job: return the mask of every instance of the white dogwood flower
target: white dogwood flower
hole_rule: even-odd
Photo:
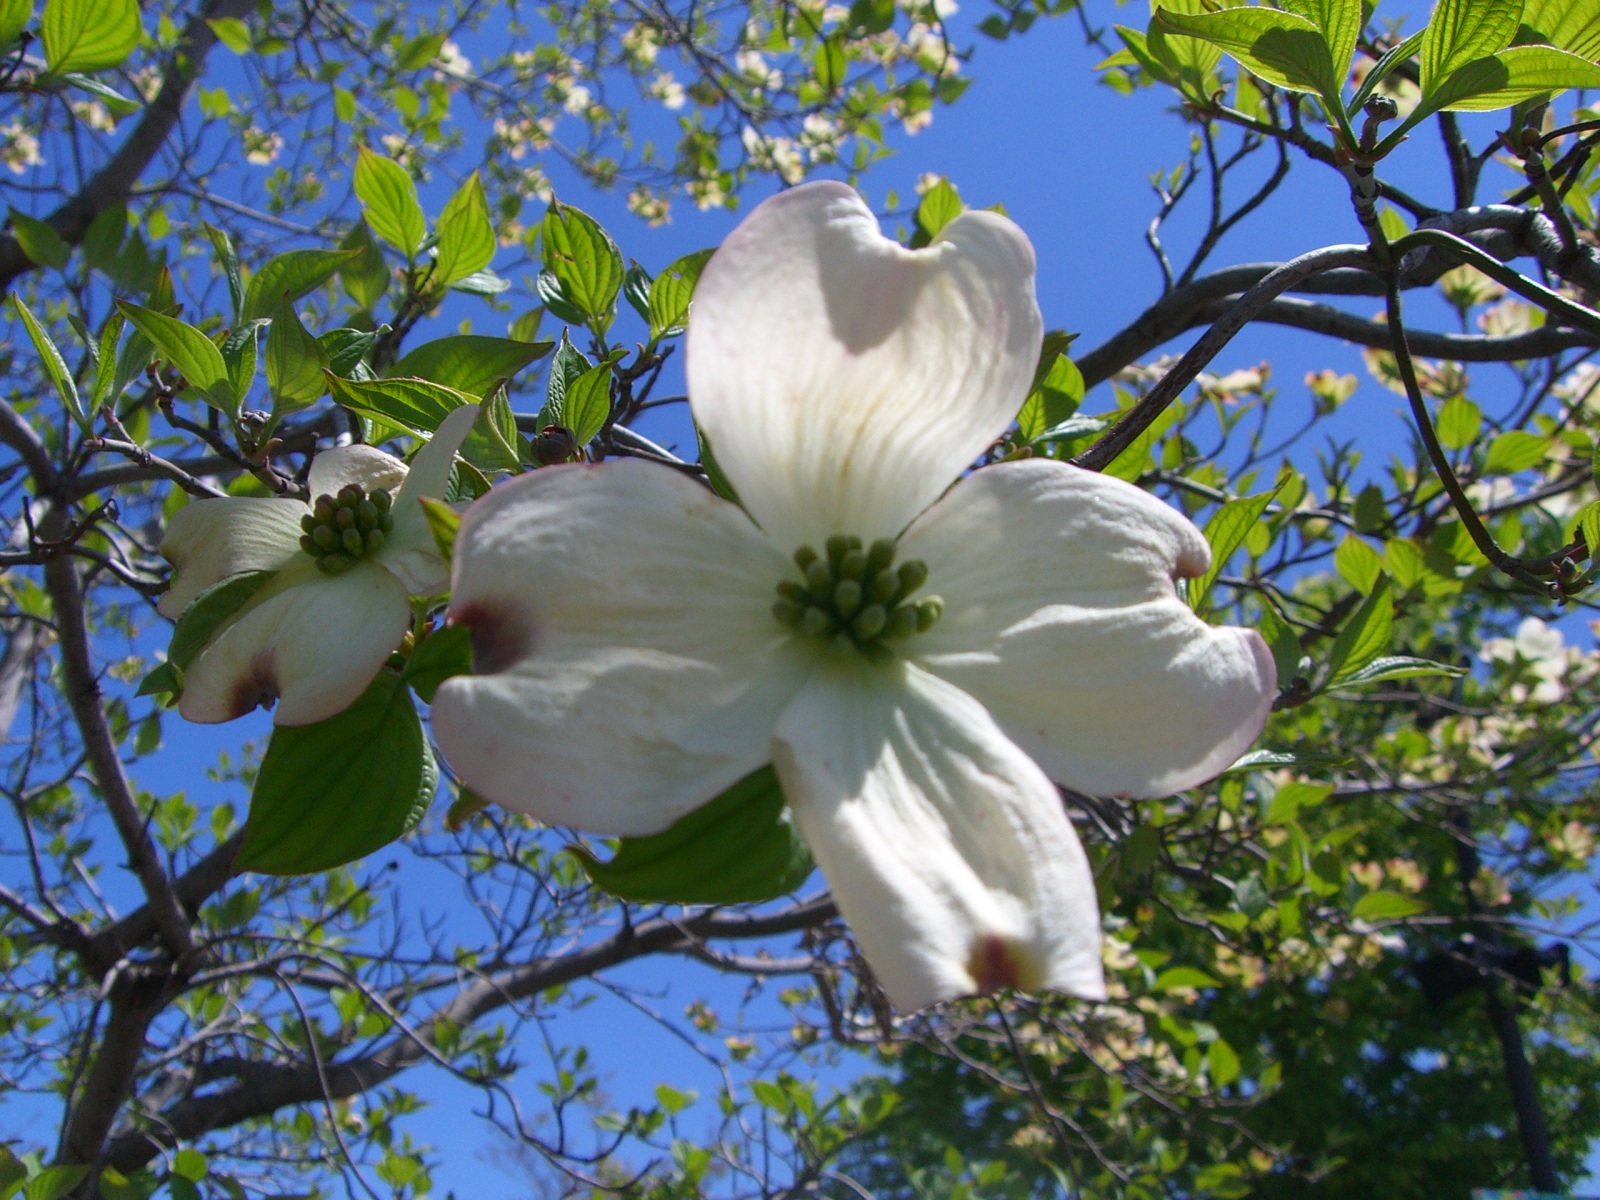
[[[481,795],[550,822],[603,834],[651,835],[770,762],[795,820],[889,998],[902,1010],[1007,985],[1103,997],[1097,904],[1089,868],[1054,782],[1109,796],[1162,796],[1222,771],[1257,736],[1275,695],[1273,660],[1256,633],[1204,625],[1177,596],[1173,578],[1203,573],[1209,548],[1192,523],[1136,487],[1055,461],[1032,459],[963,472],[1014,418],[1030,386],[1042,340],[1031,245],[1010,221],[989,212],[959,216],[927,250],[909,251],[884,238],[860,197],[839,183],[794,187],[757,207],[712,258],[698,284],[685,352],[692,411],[741,503],[728,503],[675,470],[634,460],[543,469],[494,490],[468,510],[455,547],[451,619],[470,628],[477,674],[449,679],[434,697],[433,731],[455,770]]]
[[[307,479],[312,504],[291,498],[230,497],[195,500],[175,514],[158,549],[175,568],[171,586],[157,606],[162,615],[177,617],[207,589],[248,572],[274,572],[240,609],[219,626],[184,669],[179,711],[188,720],[206,723],[230,721],[276,698],[275,724],[300,726],[334,716],[358,698],[400,643],[410,625],[410,596],[440,595],[448,584],[448,569],[436,549],[419,498],[444,496],[455,452],[472,426],[476,404],[452,411],[410,467],[372,445],[332,448],[315,456]]]

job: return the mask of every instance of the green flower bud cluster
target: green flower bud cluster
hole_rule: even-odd
[[[316,560],[318,568],[327,574],[338,574],[350,568],[356,561],[379,552],[393,528],[392,497],[388,491],[378,488],[369,494],[357,484],[348,484],[335,495],[322,495],[314,501],[311,512],[301,519],[303,535],[300,539],[301,548]]]
[[[811,546],[801,546],[793,556],[805,582],[780,581],[772,613],[782,625],[824,641],[843,636],[872,661],[884,661],[894,656],[887,642],[908,638],[931,628],[943,614],[943,601],[935,595],[910,602],[908,598],[925,584],[929,571],[921,560],[908,560],[894,567],[895,539],[881,538],[865,549],[859,537],[836,535],[829,538],[821,555]]]

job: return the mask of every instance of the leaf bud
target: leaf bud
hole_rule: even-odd
[[[569,462],[578,456],[578,447],[572,432],[564,427],[552,424],[546,426],[536,435],[533,445],[534,458],[541,465],[547,466]]]

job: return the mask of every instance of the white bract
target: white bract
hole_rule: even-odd
[[[451,619],[471,629],[477,674],[447,680],[434,698],[434,733],[454,768],[481,795],[551,822],[616,836],[654,834],[752,771],[773,763],[795,820],[882,985],[900,1010],[1007,985],[1104,995],[1094,882],[1053,780],[1090,793],[1156,797],[1209,778],[1231,763],[1258,734],[1276,691],[1272,658],[1254,632],[1205,626],[1177,596],[1173,579],[1205,571],[1209,547],[1190,522],[1136,487],[1054,461],[1029,459],[963,473],[1018,413],[1042,345],[1031,245],[1012,223],[990,212],[961,215],[929,249],[911,252],[882,237],[870,210],[845,186],[819,182],[790,190],[756,208],[711,260],[698,284],[688,336],[687,371],[692,410],[742,508],[670,469],[634,460],[540,470],[493,491],[468,510],[455,549]]]
[[[238,612],[220,625],[185,669],[179,712],[193,722],[226,722],[276,698],[275,725],[305,725],[339,713],[359,697],[403,638],[410,624],[410,596],[440,595],[448,584],[448,570],[437,550],[418,499],[443,497],[456,451],[472,426],[476,404],[451,412],[411,466],[367,444],[333,448],[314,457],[307,487],[314,504],[291,498],[232,497],[195,500],[175,514],[158,550],[175,568],[171,586],[157,606],[162,615],[177,617],[202,593],[225,580],[250,572],[276,573]],[[337,496],[343,488],[350,499],[382,491],[392,495],[376,538],[356,521],[353,549],[337,541],[326,553],[312,554],[303,546],[321,498]]]

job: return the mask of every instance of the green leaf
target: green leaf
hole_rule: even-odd
[[[1425,116],[1440,109],[1458,111],[1491,111],[1572,88],[1592,88],[1600,86],[1600,66],[1567,52],[1546,46],[1522,46],[1504,50],[1494,56],[1471,62],[1451,76],[1435,94],[1425,99],[1407,120],[1406,127],[1416,124],[1418,112]]]
[[[431,704],[437,688],[445,679],[472,672],[472,656],[470,631],[466,625],[449,625],[435,630],[418,643],[406,662],[403,678],[424,701]]]
[[[648,302],[648,314],[652,339],[674,336],[682,332],[687,323],[692,296],[698,279],[715,250],[705,249],[684,256],[676,260],[660,273],[651,284]]]
[[[1352,116],[1361,112],[1366,102],[1393,70],[1414,56],[1419,48],[1426,31],[1421,30],[1393,46],[1368,71],[1348,103],[1346,111]]]
[[[511,282],[486,268],[471,273],[459,279],[450,286],[452,290],[465,293],[484,296],[494,296],[509,290]]]
[[[427,524],[442,558],[447,565],[451,563],[454,547],[462,516],[443,501],[429,497],[422,497],[419,501],[422,506]]]
[[[125,96],[99,79],[94,77],[73,72],[57,76],[60,82],[90,93],[100,99],[114,116],[121,117],[139,111],[142,106],[140,102]]]
[[[205,1179],[209,1170],[207,1157],[204,1153],[191,1147],[186,1147],[177,1151],[172,1160],[172,1173],[197,1184]]]
[[[630,259],[623,281],[622,294],[634,311],[646,322],[650,321],[649,297],[653,281],[646,270],[636,261]]]
[[[1282,8],[1306,18],[1323,33],[1328,49],[1334,78],[1343,81],[1349,74],[1351,62],[1364,23],[1362,0],[1282,0]]]
[[[33,18],[34,8],[33,0],[0,0],[0,49],[8,47],[16,40]]]
[[[384,670],[349,708],[331,718],[309,725],[276,727],[260,767],[235,869],[275,874],[298,874],[326,870],[358,859],[394,841],[413,825],[432,800],[438,775],[414,704],[401,676]]]
[[[963,212],[965,207],[956,188],[942,177],[924,193],[916,209],[915,218],[918,233],[912,240],[913,249],[931,244],[946,226]]]
[[[707,476],[707,481],[718,496],[733,503],[739,503],[737,492],[716,461],[712,447],[703,430],[696,428],[697,446],[700,463]],[[1596,541],[1595,545],[1600,546],[1600,540]]]
[[[1369,595],[1383,572],[1383,557],[1360,536],[1353,534],[1347,534],[1335,552],[1334,563],[1337,573],[1363,595]]]
[[[1018,415],[1019,432],[1028,443],[1035,444],[1068,436],[1063,427],[1075,414],[1085,392],[1085,385],[1080,371],[1065,353],[1058,352],[1054,359],[1042,372],[1043,378],[1036,382]]]
[[[92,433],[89,420],[81,401],[73,375],[50,335],[37,320],[18,294],[14,292],[12,298],[14,306],[40,358],[44,370],[69,413],[86,433]]]
[[[1417,898],[1393,892],[1379,890],[1370,892],[1362,896],[1352,908],[1351,914],[1355,919],[1370,921],[1400,919],[1427,911],[1427,905]]]
[[[1203,971],[1193,967],[1181,966],[1164,970],[1155,980],[1154,991],[1170,991],[1221,987],[1219,981]]]
[[[334,399],[350,410],[391,423],[418,434],[431,434],[454,409],[466,404],[478,403],[478,398],[439,384],[420,379],[390,378],[367,381],[347,380],[330,373],[327,377]]]
[[[175,699],[181,694],[183,686],[182,672],[170,662],[162,662],[145,675],[136,691],[135,696],[169,696]]]
[[[1341,686],[1347,687],[1382,681],[1421,677],[1458,677],[1467,673],[1462,668],[1421,658],[1406,656],[1380,656],[1361,668],[1345,676],[1341,681]]]
[[[258,339],[261,328],[269,323],[263,320],[253,320],[239,325],[230,332],[220,348],[228,373],[229,384],[232,394],[242,399],[247,396],[253,384],[256,371],[258,355]]]
[[[1467,397],[1458,393],[1445,402],[1439,411],[1436,426],[1440,441],[1447,448],[1453,450],[1465,449],[1475,442],[1482,425],[1482,410]]]
[[[1387,580],[1380,580],[1360,607],[1346,622],[1336,638],[1329,654],[1329,687],[1337,684],[1354,675],[1379,657],[1388,646],[1393,626],[1393,604]]]
[[[1270,826],[1288,825],[1296,821],[1301,811],[1311,808],[1323,802],[1333,791],[1332,785],[1310,783],[1302,781],[1290,781],[1280,786],[1274,794],[1263,818],[1263,824]]]
[[[237,18],[225,17],[214,19],[208,19],[206,23],[225,47],[237,55],[247,55],[253,48],[253,42],[249,28],[244,21]]]
[[[1330,768],[1344,765],[1348,760],[1341,756],[1309,752],[1289,752],[1265,750],[1257,750],[1244,755],[1222,773],[1226,774],[1243,773],[1283,767],[1306,768]]]
[[[18,244],[29,259],[38,265],[61,269],[66,266],[70,255],[70,248],[49,223],[13,210],[10,215],[10,224]]]
[[[542,224],[542,249],[544,265],[560,283],[566,296],[596,333],[602,333],[610,326],[625,272],[621,254],[612,239],[598,223],[578,209],[552,201]]]
[[[546,400],[538,416],[538,423],[541,428],[549,424],[564,425],[564,405],[567,394],[573,383],[592,367],[587,357],[573,345],[564,331],[551,359],[547,381]]]
[[[1327,41],[1311,21],[1297,14],[1264,7],[1233,7],[1214,12],[1183,14],[1161,5],[1152,22],[1152,31],[1183,34],[1201,39],[1225,51],[1260,78],[1286,90],[1317,93],[1338,103],[1342,80],[1335,75]]]
[[[602,363],[581,375],[571,383],[564,397],[561,424],[570,430],[578,447],[584,446],[599,433],[610,413],[611,403],[610,387],[613,372],[610,363]]]
[[[1225,1040],[1218,1038],[1208,1046],[1206,1056],[1208,1074],[1213,1085],[1219,1087],[1227,1086],[1239,1077],[1241,1067],[1238,1055]]]
[[[510,379],[530,363],[549,353],[555,344],[551,342],[528,342],[477,335],[455,335],[419,345],[396,362],[386,374],[430,380],[474,396],[484,396],[499,383]]]
[[[354,187],[368,224],[376,235],[406,255],[408,260],[414,260],[426,234],[426,221],[418,199],[415,184],[404,167],[361,146],[354,174]]]
[[[292,301],[297,301],[313,290],[327,282],[334,274],[358,258],[362,252],[358,249],[337,250],[295,250],[270,259],[249,281],[239,319],[246,320],[270,317],[286,295]]]
[[[28,1179],[21,1193],[26,1200],[60,1200],[75,1188],[88,1173],[89,1167],[81,1165],[60,1165],[46,1167]]]
[[[1522,29],[1519,33],[1519,41],[1535,40],[1520,35],[1531,32],[1536,38],[1591,62],[1600,59],[1600,0],[1527,0],[1522,11]]]
[[[1498,434],[1491,443],[1482,470],[1483,475],[1513,475],[1537,466],[1543,462],[1551,446],[1549,439],[1525,430],[1513,430]]]
[[[1421,90],[1425,96],[1431,95],[1461,67],[1494,54],[1510,45],[1516,32],[1523,8],[1523,0],[1437,0],[1421,42],[1419,60]]]
[[[280,417],[301,410],[316,402],[328,389],[326,372],[331,365],[331,358],[320,342],[305,329],[293,304],[286,295],[273,314],[267,341],[265,368],[268,388],[274,402],[272,411]]]
[[[207,402],[232,418],[238,418],[239,407],[222,353],[204,333],[178,319],[119,299],[116,304],[127,318],[153,345],[157,354],[179,372],[190,386],[194,387]]]
[[[142,32],[139,8],[135,0],[46,0],[41,29],[47,69],[53,73],[97,71],[119,66],[136,47]]]
[[[239,262],[230,236],[227,231],[207,223],[204,227],[213,247],[218,263],[222,268],[228,285],[235,321],[240,319],[245,302],[244,286]]]
[[[438,247],[431,284],[435,288],[448,286],[486,267],[494,256],[496,241],[485,192],[475,170],[445,205],[436,228]]]
[[[1244,542],[1252,527],[1260,520],[1276,493],[1276,489],[1251,497],[1235,499],[1224,504],[1207,522],[1205,534],[1212,551],[1212,561],[1206,573],[1189,582],[1189,603],[1196,612],[1202,611],[1210,590],[1231,557]]]
[[[352,256],[338,268],[340,279],[347,294],[361,309],[372,311],[385,295],[391,282],[391,272],[382,252],[365,223],[357,221],[350,229],[340,243],[341,248]]]
[[[176,621],[166,661],[181,672],[188,668],[195,657],[223,624],[230,620],[265,586],[276,576],[275,571],[253,571],[232,576],[205,590],[187,605]]]
[[[695,1103],[699,1094],[694,1091],[681,1091],[664,1083],[655,1087],[655,1096],[659,1107],[670,1115],[675,1115]]]
[[[462,458],[480,470],[500,472],[518,470],[524,461],[523,442],[517,430],[515,417],[504,389],[494,391],[483,404],[460,451]]]
[[[84,263],[94,271],[107,271],[113,266],[127,233],[127,210],[125,205],[113,205],[100,213],[90,224],[81,243]]]
[[[591,879],[604,890],[629,901],[722,904],[764,901],[786,895],[802,885],[812,870],[811,856],[790,822],[775,772],[768,765],[747,776],[707,804],[682,817],[664,832],[644,838],[623,838],[610,862],[602,862],[580,845],[571,848]]]

